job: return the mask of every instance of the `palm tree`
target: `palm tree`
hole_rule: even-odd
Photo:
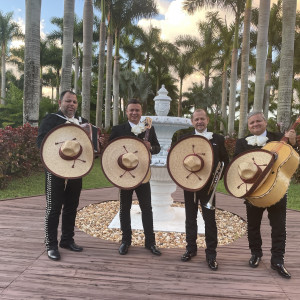
[[[270,18],[268,32],[268,46],[266,66],[265,81],[264,97],[263,102],[263,111],[266,119],[268,119],[269,106],[270,100],[271,89],[272,79],[272,73],[278,73],[279,69],[276,68],[276,63],[272,64],[272,59],[275,53],[280,52],[281,46],[282,24],[282,1],[278,0],[277,4],[274,3],[271,8],[270,14]],[[257,26],[258,22],[258,8],[251,11],[253,16],[252,19],[252,24]]]
[[[22,35],[20,31],[20,28],[18,24],[12,21],[13,13],[14,12],[8,12],[7,14],[3,14],[0,10],[0,36],[1,58],[1,95],[0,104],[5,104],[6,90],[6,55],[9,42],[13,39],[17,37],[21,37]]]
[[[108,6],[108,13],[107,18],[108,22],[107,39],[107,46],[106,67],[106,80],[105,101],[105,129],[107,130],[110,128],[111,124],[111,94],[112,72],[112,61],[113,39],[113,30],[111,16],[112,14],[111,1],[109,1]]]
[[[81,52],[80,48],[80,44],[82,44],[83,40],[83,20],[78,20],[78,19],[75,14],[74,19],[73,40],[74,45],[75,43],[75,59],[74,57],[75,63],[74,88],[74,92],[77,93],[78,91],[79,66],[79,62],[80,58],[79,56]],[[51,23],[57,26],[59,30],[55,30],[50,34],[46,37],[50,40],[60,40],[61,43],[63,43],[63,33],[64,29],[63,22],[63,18],[54,17],[50,19]]]
[[[82,116],[90,121],[90,100],[91,78],[92,51],[93,33],[93,5],[92,0],[85,0],[84,4],[83,25],[83,62],[82,85]]]
[[[256,56],[256,67],[255,86],[254,105],[253,109],[256,111],[262,111],[263,106],[263,102],[265,82],[265,76],[266,66],[267,52],[268,32],[270,12],[270,0],[266,0],[264,1],[260,1],[259,15],[258,26],[258,30]]]
[[[232,9],[235,14],[235,30],[233,46],[232,50],[231,67],[230,87],[229,104],[228,130],[229,135],[234,135],[234,123],[235,115],[236,95],[237,77],[238,47],[238,38],[240,19],[242,13],[245,7],[246,0],[184,0],[183,5],[184,9],[188,11],[188,13],[194,13],[195,10],[202,7],[222,7]]]
[[[79,69],[79,65],[80,57],[79,57],[81,52],[80,45],[81,44],[83,43],[83,20],[77,20],[77,18],[75,15],[74,24],[74,28],[73,41],[75,44],[75,53],[74,62],[75,66],[74,79],[74,91],[77,95],[78,91],[78,87]]]
[[[277,123],[282,125],[280,130],[283,132],[289,128],[291,117],[292,84],[293,80],[293,68],[294,50],[295,28],[296,16],[296,12],[297,0],[283,0],[282,21],[282,46],[280,60],[280,73],[279,80],[278,103],[278,108]]]
[[[146,31],[142,28],[138,26],[130,26],[128,30],[128,34],[133,34],[137,39],[140,43],[137,47],[137,52],[138,52],[142,53],[138,60],[139,63],[144,65],[144,71],[147,75],[149,71],[149,66],[150,58],[152,51],[154,51],[156,45],[161,41],[160,37],[161,31],[161,29],[154,27],[150,26],[148,30]]]
[[[153,91],[152,90],[152,83],[150,77],[149,79],[149,75],[143,72],[139,72],[134,79],[134,89],[133,96],[141,101],[142,105],[146,108],[143,108],[144,113],[147,114],[147,100],[149,96],[150,95],[154,95]]]
[[[101,5],[100,9],[101,11],[101,15],[99,39],[99,52],[98,73],[97,98],[96,111],[96,126],[98,127],[102,127],[102,113],[103,101],[104,79],[105,55],[105,44],[106,34],[105,13],[105,0],[101,0]]]
[[[56,99],[58,102],[59,96],[60,76],[61,65],[62,59],[62,48],[58,47],[54,42],[51,42],[47,51],[48,53],[48,57],[46,65],[54,68],[56,76]]]
[[[240,115],[239,126],[238,137],[241,138],[245,136],[247,123],[248,103],[248,76],[250,45],[250,36],[251,14],[252,0],[247,0],[245,11],[244,20],[243,42],[242,43],[241,66],[241,81],[240,104]]]
[[[228,123],[227,122],[228,85],[228,68],[230,60],[234,33],[236,27],[233,25],[228,26],[226,20],[225,22],[219,17],[219,13],[207,13],[208,22],[214,23],[214,28],[219,31],[215,34],[219,36],[220,56],[219,61],[219,65],[216,65],[216,69],[221,70],[222,78],[222,93],[221,110],[221,114],[223,122],[220,122],[220,130],[225,134],[227,129],[224,124]]]
[[[39,114],[40,88],[40,26],[41,4],[41,0],[26,0],[26,16],[25,39],[25,54],[24,77],[24,91],[23,114],[23,124],[28,123],[32,126],[38,126]]]
[[[61,83],[61,91],[67,90],[71,88],[72,71],[73,43],[74,21],[74,10],[75,0],[64,0],[64,7],[63,30],[63,55],[62,60]]]
[[[113,9],[113,24],[115,31],[115,51],[114,60],[113,83],[113,94],[114,98],[113,107],[113,125],[118,124],[119,116],[119,75],[120,67],[119,62],[120,54],[119,56],[120,36],[121,30],[133,22],[143,17],[148,18],[154,16],[157,12],[156,3],[152,0],[128,1],[121,0],[117,0],[113,2],[112,11]]]
[[[195,69],[192,63],[192,53],[187,51],[182,53],[179,48],[175,48],[175,50],[173,54],[172,52],[173,58],[171,64],[173,68],[177,74],[179,78],[179,91],[178,112],[178,116],[181,117],[182,115],[182,97],[183,81],[187,76],[192,74],[193,73]],[[176,42],[180,44],[180,40]]]

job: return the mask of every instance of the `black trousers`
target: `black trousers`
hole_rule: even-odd
[[[65,179],[57,177],[47,171],[46,172],[46,203],[45,226],[45,242],[47,250],[53,249],[57,249],[58,245],[58,237],[57,239],[58,232],[59,218],[62,210],[62,217],[61,232],[62,230],[61,241],[62,244],[68,244],[73,242],[75,221],[82,185],[82,179],[77,179],[67,180],[67,183],[65,187]]]
[[[266,208],[262,208],[254,206],[247,201],[245,201],[247,213],[247,219],[249,248],[250,248],[252,254],[259,256],[263,256],[262,245],[262,241],[260,229],[262,217],[265,210],[267,209],[268,213],[269,222],[271,227],[271,238],[272,242],[271,253],[271,262],[276,264],[284,262],[285,247],[286,241],[286,215],[287,195],[285,195],[280,201],[275,204],[271,206]]]
[[[134,189],[130,190],[120,190],[120,222],[122,234],[122,243],[127,243],[125,244],[131,245],[131,236],[132,236],[130,212],[132,204],[132,195],[135,190],[138,199],[141,210],[142,216],[142,222],[144,230],[145,238],[145,246],[148,247],[155,245],[155,235],[153,229],[153,218],[151,202],[151,197],[150,182],[143,184]]]
[[[197,223],[198,203],[199,201],[202,209],[202,214],[205,225],[206,257],[207,259],[212,258],[216,258],[217,253],[216,250],[218,242],[217,235],[217,229],[215,217],[215,210],[211,210],[203,206],[209,201],[209,195],[207,195],[208,188],[205,188],[200,191],[196,193],[197,199],[200,200],[195,202],[194,192],[184,191],[185,208],[186,218],[185,224],[186,226],[186,249],[193,252],[197,250],[197,246],[196,242],[198,233],[197,232]],[[215,197],[213,202],[215,204]]]

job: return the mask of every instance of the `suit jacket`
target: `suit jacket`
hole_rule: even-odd
[[[131,127],[129,123],[130,122],[127,122],[122,124],[114,126],[112,129],[111,136],[110,134],[109,141],[110,141],[116,138],[124,136],[136,136],[135,134],[131,132]],[[149,139],[148,139],[151,145],[151,149],[150,153],[152,154],[156,154],[160,152],[160,145],[157,139],[157,138],[154,127],[151,127],[149,134]],[[138,138],[143,140],[145,136],[145,132],[143,132],[137,136]]]
[[[250,150],[258,149],[262,148],[261,146],[257,146],[257,145],[254,146],[247,143],[246,136],[245,138],[238,139],[236,143],[234,156],[235,156],[243,152]],[[273,141],[278,141],[282,138],[283,134],[281,133],[275,133],[267,131],[267,135],[268,139],[267,143]],[[254,136],[251,134],[247,136]]]
[[[212,179],[213,179],[213,175],[216,169],[219,162],[219,161],[223,161],[224,162],[224,166],[223,173],[229,163],[229,159],[227,151],[225,147],[225,141],[224,136],[214,133],[213,132],[213,136],[211,140],[209,140],[212,146],[213,150],[213,154],[214,160],[212,176],[211,177],[203,188],[203,189],[196,193],[206,193],[206,190],[210,187]],[[181,137],[181,138],[194,135],[195,131],[194,129],[193,131],[186,134]]]
[[[48,132],[57,126],[66,123],[66,119],[62,118],[63,116],[64,117],[63,113],[59,110],[59,111],[54,114],[54,113],[47,114],[43,119],[39,127],[37,141],[37,145],[40,149],[43,140],[45,136],[46,136]],[[88,123],[88,120],[82,118],[82,123]],[[57,116],[59,115],[62,116],[62,117]]]

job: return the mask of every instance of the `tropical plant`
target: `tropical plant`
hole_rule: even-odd
[[[113,125],[118,124],[119,116],[119,73],[120,69],[119,60],[120,56],[119,52],[120,40],[120,36],[122,29],[129,25],[134,21],[136,21],[141,18],[148,18],[153,16],[158,13],[155,2],[156,1],[150,0],[131,1],[125,0],[114,0],[112,6],[112,17],[113,25],[115,32],[115,52],[114,59],[113,82],[113,94],[114,98],[113,107]]]
[[[228,133],[233,136],[234,132],[234,125],[235,113],[236,97],[237,75],[238,57],[239,39],[238,41],[239,33],[239,28],[241,15],[244,11],[245,5],[246,0],[184,0],[183,5],[184,9],[188,11],[188,13],[194,13],[196,9],[204,7],[212,7],[227,8],[232,10],[235,14],[235,27],[234,40],[232,49],[231,66],[230,86],[229,103],[228,130]]]
[[[5,14],[3,14],[0,10],[0,36],[1,58],[1,93],[0,104],[4,104],[5,103],[6,91],[6,57],[9,43],[12,39],[17,38],[23,37],[18,24],[12,20],[13,16],[13,12],[9,12]]]

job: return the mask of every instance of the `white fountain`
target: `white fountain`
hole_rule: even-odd
[[[151,165],[151,178],[150,182],[151,188],[151,195],[153,212],[154,230],[159,231],[185,232],[185,212],[184,208],[171,206],[173,203],[173,199],[171,195],[176,189],[176,185],[169,175],[167,168],[167,159],[168,151],[171,145],[173,135],[177,130],[187,128],[191,126],[190,119],[186,118],[168,116],[170,106],[171,98],[167,95],[168,93],[163,84],[162,88],[158,91],[158,95],[154,98],[155,104],[155,110],[156,116],[149,116],[152,120],[152,126],[154,126],[157,136],[159,142],[162,150],[157,154],[152,156]],[[142,229],[141,212],[138,205],[133,205],[131,211],[131,225],[132,229]],[[199,212],[198,215],[198,233],[204,233],[204,224],[202,216]],[[111,228],[120,228],[119,219],[119,212],[108,227]],[[141,120],[145,119],[144,115]]]

